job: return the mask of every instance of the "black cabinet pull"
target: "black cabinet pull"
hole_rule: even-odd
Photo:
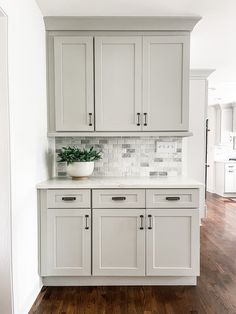
[[[147,126],[147,113],[144,113],[144,126]]]
[[[140,126],[140,113],[137,113],[137,126]]]
[[[121,201],[126,200],[126,197],[121,196],[123,197],[118,196],[116,197],[112,197],[112,200],[115,201]]]
[[[89,126],[92,126],[92,113],[89,113]]]
[[[76,199],[76,197],[62,197],[62,200],[65,201],[75,201]]]
[[[152,215],[148,215],[149,220],[149,224],[148,228],[149,230],[152,229]]]
[[[144,216],[142,215],[140,215],[141,220],[140,229],[141,230],[145,229],[144,228],[143,220]]]
[[[89,215],[85,215],[85,229],[88,230],[89,229],[88,222]]]
[[[169,201],[176,201],[180,200],[180,197],[166,197],[166,200]]]

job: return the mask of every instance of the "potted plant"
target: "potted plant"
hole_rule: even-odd
[[[61,151],[58,153],[58,157],[60,158],[59,162],[67,162],[67,171],[68,175],[72,177],[72,179],[78,179],[85,178],[91,175],[94,169],[94,163],[96,160],[100,160],[102,158],[101,154],[102,153],[97,151],[92,147],[89,149],[84,149],[82,150],[76,147],[62,147]]]

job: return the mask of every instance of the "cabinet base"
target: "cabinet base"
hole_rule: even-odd
[[[197,286],[197,277],[193,276],[183,277],[172,276],[168,277],[165,276],[161,277],[91,277],[60,277],[55,276],[51,277],[42,277],[43,285],[48,286],[129,286],[144,285],[171,286],[181,285],[192,286]]]

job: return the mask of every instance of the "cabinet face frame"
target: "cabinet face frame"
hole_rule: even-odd
[[[93,212],[93,262],[92,272],[93,276],[145,276],[145,209],[116,209],[95,209]],[[113,219],[119,218],[123,218],[127,217],[136,220],[136,238],[137,242],[135,243],[136,247],[136,267],[101,267],[102,259],[101,255],[104,248],[101,241],[102,219],[107,217]],[[141,219],[140,215],[144,216],[143,217],[143,229],[140,229],[141,223]],[[116,249],[119,250],[119,248]]]
[[[46,260],[46,268],[43,272],[42,276],[91,276],[91,209],[61,209],[63,208],[58,209],[54,208],[55,209],[47,209],[46,214],[45,212],[46,218],[46,229],[47,235],[44,241],[47,241]],[[73,219],[77,217],[77,218],[81,219],[81,230],[75,230],[80,233],[81,237],[79,240],[81,241],[81,251],[80,251],[82,262],[82,266],[57,266],[57,250],[59,247],[60,243],[58,243],[59,239],[57,239],[57,219],[69,218]],[[71,242],[71,246],[75,245],[76,241]],[[87,225],[89,229],[85,229]],[[71,247],[71,252],[74,249]],[[76,231],[72,229],[71,232]],[[86,214],[88,217],[86,218]]]
[[[146,127],[143,123],[142,131],[187,131],[189,126],[189,91],[190,69],[190,36],[143,36],[143,112],[147,114],[147,123]],[[155,121],[155,116],[151,114],[150,93],[151,84],[150,77],[150,68],[152,67],[151,60],[151,52],[150,48],[152,44],[169,45],[174,44],[182,46],[181,83],[181,104],[175,103],[181,106],[180,115],[180,121],[175,123],[168,124],[168,117],[163,117],[166,121],[162,121],[163,125],[161,127],[159,116],[162,116],[162,112],[164,104],[158,103],[156,104],[160,106],[159,114]],[[159,79],[165,74],[160,73]],[[174,112],[169,112],[170,117]],[[168,85],[164,87],[168,90]],[[171,85],[170,87],[170,93],[171,91]],[[166,89],[166,93],[168,92]],[[178,111],[178,107],[176,110]]]
[[[199,275],[199,258],[200,245],[199,222],[199,209],[146,209],[147,217],[151,214],[152,224],[152,230],[147,229],[146,244],[146,276],[195,276]],[[190,237],[190,250],[189,254],[190,260],[190,267],[172,266],[167,267],[159,266],[161,267],[155,266],[155,241],[159,241],[155,237],[155,220],[162,217],[173,219],[181,217],[190,219],[189,226],[189,235],[185,235]],[[171,239],[166,239],[160,238],[160,245],[165,246],[165,241],[167,240],[171,241]],[[166,236],[171,236],[172,230],[165,230]],[[164,241],[163,245],[162,245],[161,241]],[[174,240],[176,241],[176,237]]]
[[[94,131],[94,89],[93,66],[93,37],[83,36],[84,37],[72,36],[54,36],[54,55],[55,87],[55,103],[56,131]],[[76,45],[83,47],[85,55],[83,57],[85,58],[84,81],[84,103],[80,103],[78,99],[78,103],[74,104],[75,109],[76,111],[76,107],[84,106],[85,116],[80,118],[80,122],[73,124],[69,121],[66,122],[64,118],[65,111],[64,96],[63,92],[65,81],[63,75],[63,47],[69,46]],[[78,82],[78,90],[82,89],[81,88]],[[71,68],[74,66],[72,64],[68,66]],[[66,85],[70,85],[68,81]],[[68,59],[67,62],[71,62]]]
[[[142,93],[141,89],[142,87],[142,36],[125,36],[125,33],[124,36],[95,36],[95,97],[96,126],[96,131],[140,131],[141,129],[142,103]],[[112,117],[107,116],[107,113],[103,103],[105,101],[103,98],[103,65],[105,68],[105,63],[103,59],[103,50],[106,46],[115,47],[124,47],[133,46],[133,64],[134,68],[133,79],[134,84],[132,93],[133,93],[133,106],[131,113],[133,110],[133,116],[130,122],[125,120],[125,116],[119,123],[115,124],[110,120]],[[119,108],[122,114],[122,102],[119,103],[120,107]]]

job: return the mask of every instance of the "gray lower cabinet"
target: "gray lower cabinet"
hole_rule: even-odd
[[[47,244],[46,261],[46,267],[44,275],[47,276],[91,276],[91,209],[71,209],[67,208],[61,209],[52,208],[47,210],[46,220],[47,224],[47,236],[45,240]]]
[[[95,209],[93,213],[93,276],[145,276],[145,215],[145,209],[112,209]]]
[[[40,274],[45,277],[56,276],[117,276],[124,277],[131,276],[135,277],[146,276],[199,276],[199,189],[102,189],[88,190],[56,189],[40,192],[40,222]],[[85,208],[75,208],[83,204]],[[146,208],[146,202],[152,207]],[[166,205],[162,209],[158,204]],[[178,203],[183,205],[182,209]],[[187,204],[193,207],[186,207]]]
[[[146,216],[148,221],[147,226],[146,240],[147,245],[146,249],[147,255],[146,264],[147,262],[147,276],[194,276],[199,275],[199,253],[200,247],[199,238],[199,211],[196,209],[164,209],[147,209]]]

